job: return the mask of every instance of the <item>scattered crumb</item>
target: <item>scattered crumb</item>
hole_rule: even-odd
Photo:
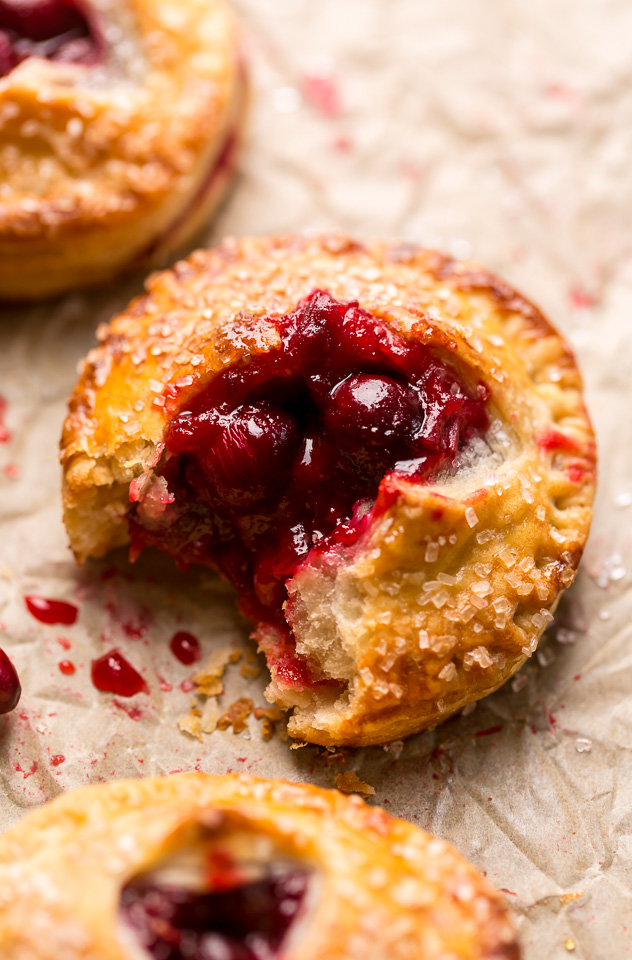
[[[211,680],[222,678],[229,663],[236,663],[241,659],[242,653],[229,647],[225,647],[212,652],[206,663],[193,677],[194,683],[198,686],[208,684]]]
[[[223,693],[224,687],[221,677],[211,677],[202,682],[195,681],[197,689],[196,693],[201,696],[212,697],[216,697]],[[195,678],[199,677],[198,673]]]
[[[259,666],[249,664],[245,663],[242,663],[240,670],[242,676],[247,679],[255,679],[259,676],[261,671]]]
[[[209,734],[213,733],[217,727],[221,714],[218,704],[213,699],[208,699],[204,706],[201,719],[201,729],[202,733]]]
[[[361,780],[354,771],[347,771],[336,776],[336,786],[341,792],[349,794],[356,793],[362,796],[370,796],[375,794],[375,788]]]
[[[274,735],[276,728],[276,724],[283,719],[285,715],[283,711],[276,707],[259,707],[255,708],[254,713],[255,719],[262,721],[262,736],[265,741],[270,741]]]
[[[218,729],[223,730],[228,729],[231,725],[234,733],[238,734],[247,729],[247,719],[253,711],[254,703],[250,698],[242,697],[232,703],[220,717],[217,723]]]
[[[180,731],[201,741],[203,740],[201,733],[202,722],[200,716],[190,713],[182,716],[177,719],[177,724]]]
[[[241,718],[239,714],[232,715],[236,704],[232,705],[223,715],[215,699],[224,693],[223,676],[229,663],[236,663],[242,658],[242,652],[229,647],[225,647],[212,652],[205,664],[193,677],[197,698],[206,698],[203,705],[194,700],[189,713],[177,719],[178,727],[181,731],[202,741],[202,734],[211,734],[218,728],[225,729],[232,724],[235,733],[242,732],[245,728],[245,719],[251,711],[252,706]]]
[[[559,896],[560,902],[565,905],[578,899],[584,896],[584,891],[575,891],[571,892],[565,893]]]

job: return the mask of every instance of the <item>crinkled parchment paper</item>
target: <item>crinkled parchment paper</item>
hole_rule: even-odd
[[[199,636],[206,656],[226,643],[245,648],[248,628],[235,612],[232,591],[203,570],[184,577],[166,563],[143,560],[131,568],[123,557],[76,569],[61,524],[56,445],[77,361],[93,343],[94,329],[137,290],[140,282],[129,280],[104,291],[30,309],[2,308],[0,325],[0,393],[8,400],[5,421],[13,439],[0,445],[0,642],[19,667],[24,693],[18,710],[0,723],[0,825],[7,826],[30,807],[78,784],[196,768],[208,771],[244,770],[331,785],[347,769],[376,787],[375,801],[450,840],[504,891],[516,913],[527,958],[620,958],[630,950],[632,821],[632,593],[631,330],[632,239],[632,5],[621,0],[318,0],[239,0],[254,84],[252,121],[240,179],[207,239],[233,233],[339,228],[353,233],[410,239],[481,259],[538,301],[573,344],[584,372],[601,454],[600,487],[593,531],[581,572],[538,653],[509,687],[436,731],[390,747],[334,754],[262,739],[260,722],[251,717],[247,734],[217,731],[200,742],[178,731],[176,720],[190,708],[189,669],[177,663],[168,642],[178,628]],[[90,682],[90,661],[116,646],[143,673],[151,691],[128,700],[97,692]],[[69,627],[43,626],[25,611],[25,593],[70,600],[80,608],[77,623]],[[223,707],[243,695],[264,706],[265,672],[246,680],[236,664],[227,670]],[[59,672],[63,658],[77,666],[73,676]]]

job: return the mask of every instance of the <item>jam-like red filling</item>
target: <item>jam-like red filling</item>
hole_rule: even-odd
[[[132,882],[123,889],[121,899],[121,914],[143,948],[156,960],[274,960],[280,956],[280,950],[291,925],[301,910],[308,884],[308,873],[295,869],[277,876],[272,874],[259,880],[242,885],[210,892],[197,892],[169,885],[160,885],[141,880]]]
[[[203,563],[218,569],[237,586],[242,612],[257,623],[274,627],[268,653],[280,681],[299,687],[322,681],[313,665],[296,658],[283,614],[287,583],[304,559],[352,547],[369,525],[380,486],[394,474],[423,484],[451,463],[468,440],[488,428],[485,385],[465,386],[454,369],[419,339],[404,338],[354,303],[338,303],[326,292],[316,291],[287,316],[266,318],[277,329],[281,345],[264,354],[248,356],[216,377],[171,423],[166,438],[166,451],[156,472],[161,478],[153,513],[143,508],[142,498],[130,511],[133,556],[151,544],[174,556],[180,564]]]
[[[80,3],[75,0],[0,0],[0,77],[7,75],[22,61],[33,56],[61,62],[88,65],[95,64],[101,57],[101,42]]]

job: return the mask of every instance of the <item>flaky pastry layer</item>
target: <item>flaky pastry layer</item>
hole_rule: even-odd
[[[336,564],[308,558],[288,584],[287,616],[300,654],[314,658],[325,676],[339,680],[337,689],[291,692],[272,682],[267,696],[294,711],[288,729],[294,737],[318,743],[360,745],[387,741],[429,728],[500,686],[534,651],[563,590],[573,581],[589,529],[595,478],[595,444],[583,402],[580,376],[568,346],[534,305],[480,266],[409,246],[367,243],[332,236],[316,238],[282,237],[229,240],[215,250],[197,252],[170,271],[150,277],[146,293],[99,333],[100,346],[89,354],[72,400],[62,439],[65,521],[76,558],[97,557],[128,541],[129,482],[153,471],[172,415],[169,391],[176,387],[181,408],[220,372],[245,357],[275,349],[277,336],[265,316],[286,314],[315,289],[324,289],[341,302],[355,301],[397,334],[427,343],[472,382],[483,380],[489,391],[490,429],[460,454],[454,467],[426,485],[393,475],[380,487],[374,523]]]
[[[181,847],[193,844],[206,833],[220,838],[229,825],[266,838],[312,872],[313,884],[306,911],[284,945],[283,960],[356,960],[360,957],[383,960],[517,960],[519,953],[514,931],[502,898],[450,845],[376,808],[367,807],[358,797],[281,781],[190,773],[161,778],[123,781],[77,789],[33,812],[0,839],[0,952],[4,960],[138,960],[147,955],[138,949],[117,915],[122,887],[136,876],[152,871]]]

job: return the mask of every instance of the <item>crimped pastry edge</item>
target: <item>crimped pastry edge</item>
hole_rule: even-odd
[[[216,777],[199,772],[120,782],[78,788],[34,811],[0,839],[0,947],[5,960],[88,960],[130,960],[117,936],[116,909],[121,886],[134,876],[154,867],[193,823],[212,824],[216,812],[235,815],[265,835],[280,838],[289,850],[312,866],[320,876],[318,900],[305,920],[305,935],[289,949],[286,960],[313,960],[324,955],[333,960],[353,960],[360,955],[376,960],[416,960],[421,952],[427,960],[443,958],[447,953],[461,960],[517,960],[520,952],[504,900],[451,845],[354,797],[306,785],[234,775]]]
[[[287,237],[230,239],[214,251],[199,251],[172,271],[149,278],[148,292],[102,333],[103,343],[89,357],[72,402],[62,445],[65,479],[66,522],[77,556],[101,555],[127,538],[123,519],[129,481],[142,472],[158,448],[169,414],[160,408],[140,413],[133,439],[118,444],[115,419],[102,421],[100,385],[127,362],[120,349],[143,352],[139,365],[146,379],[159,368],[149,357],[169,338],[159,318],[168,311],[179,337],[179,363],[169,353],[159,380],[193,377],[192,393],[233,357],[220,332],[236,324],[247,337],[262,338],[255,348],[265,349],[265,333],[252,333],[266,311],[289,312],[300,298],[328,278],[338,300],[359,297],[361,306],[380,315],[403,333],[414,323],[438,331],[443,342],[458,341],[459,350],[494,384],[496,405],[504,408],[519,469],[500,477],[503,500],[516,517],[514,528],[500,514],[493,488],[451,484],[412,487],[402,481],[394,501],[371,533],[337,572],[327,605],[344,608],[345,597],[364,606],[366,615],[355,635],[346,631],[345,643],[357,668],[351,704],[329,705],[297,704],[289,729],[293,736],[319,743],[361,745],[396,738],[431,727],[466,704],[490,693],[514,673],[533,651],[565,587],[572,583],[588,532],[594,488],[595,451],[592,430],[581,399],[581,379],[567,345],[536,308],[516,291],[477,265],[457,262],[433,251],[378,243],[360,244],[340,236],[315,238]],[[428,582],[437,563],[427,561],[427,546],[412,542],[438,505],[449,514],[450,522],[474,549],[472,564],[492,564],[495,600],[510,596],[516,609],[484,627],[493,640],[473,645],[469,623],[461,623],[456,644],[442,656],[423,652],[420,633],[414,634],[403,622],[388,597],[394,574],[410,566]],[[395,688],[379,698],[373,696],[380,669],[375,647],[363,640],[380,603],[393,611],[393,623],[380,625],[378,641],[397,654],[386,679]],[[322,580],[307,564],[294,579],[310,618],[323,606]],[[458,655],[495,648],[496,663],[471,662],[468,671],[460,669]],[[478,533],[466,521],[468,507],[486,523],[491,545],[472,543]],[[90,530],[84,521],[95,512],[111,511],[115,519]],[[415,627],[440,637],[445,634],[440,617],[430,611],[433,628]],[[318,657],[318,646],[295,631],[300,649]],[[385,551],[379,534],[389,524],[391,545]],[[375,583],[381,584],[375,605],[367,599],[367,583],[375,593]],[[204,350],[203,337],[216,337],[223,353],[211,345]],[[526,499],[524,479],[534,473],[539,479],[532,482]],[[531,599],[520,597],[530,581],[535,582]],[[540,570],[523,569],[532,555]],[[186,316],[205,318],[189,329]],[[444,593],[455,594],[454,584],[444,584]],[[188,350],[197,363],[182,362]],[[507,350],[498,329],[513,346]],[[411,678],[411,663],[420,674]],[[414,577],[406,585],[414,591]]]

